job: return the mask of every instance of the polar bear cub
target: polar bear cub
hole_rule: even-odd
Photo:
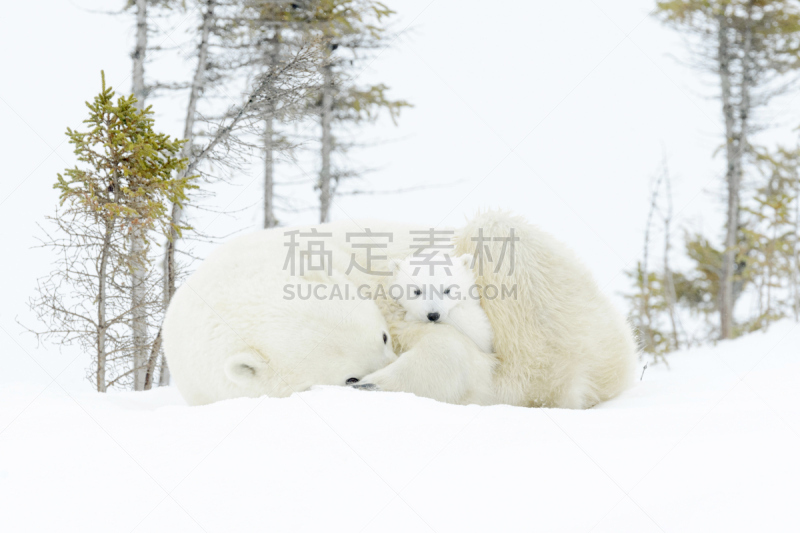
[[[487,315],[480,305],[480,297],[473,272],[469,267],[472,257],[468,255],[454,257],[449,254],[423,251],[402,260],[393,260],[390,265],[393,274],[389,294],[405,309],[405,321],[415,322],[448,324],[456,328],[469,338],[485,353],[493,353],[493,331]]]

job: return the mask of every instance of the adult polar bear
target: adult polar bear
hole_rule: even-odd
[[[291,237],[292,228],[266,230],[236,239],[218,248],[175,294],[164,324],[165,352],[177,387],[191,405],[243,396],[285,396],[317,384],[343,385],[354,378],[383,390],[409,392],[447,402],[576,408],[586,408],[619,394],[632,380],[636,348],[630,328],[593,281],[590,273],[566,247],[521,218],[500,212],[487,212],[477,216],[453,234],[454,254],[478,254],[484,259],[505,257],[505,264],[485,263],[481,272],[475,264],[476,283],[482,287],[506,288],[511,297],[481,298],[495,333],[495,354],[484,354],[457,328],[444,324],[421,324],[403,321],[403,310],[391,300],[363,298],[381,293],[385,279],[375,277],[374,272],[387,270],[387,260],[403,258],[413,251],[424,227],[372,221],[346,221],[299,229],[303,232]],[[325,254],[332,272],[310,270],[300,251],[314,250]],[[315,297],[308,298],[308,287],[314,287]],[[369,273],[351,265],[369,266]]]

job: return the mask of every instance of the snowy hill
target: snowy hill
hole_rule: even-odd
[[[145,393],[93,394],[47,378],[56,371],[27,372],[28,382],[9,382],[11,358],[4,358],[0,403],[0,531],[153,531],[176,532],[314,531],[437,532],[500,531],[631,532],[788,531],[798,528],[800,491],[800,326],[785,321],[764,334],[671,355],[671,368],[648,367],[641,382],[618,399],[586,411],[578,411],[446,405],[408,395],[323,387],[285,399],[240,399],[203,407],[186,407],[174,387]]]

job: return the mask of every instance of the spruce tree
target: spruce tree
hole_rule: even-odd
[[[192,185],[192,177],[175,177],[187,162],[177,156],[183,142],[155,132],[151,108],[139,109],[134,96],[122,96],[114,100],[115,94],[102,75],[102,91],[87,105],[89,112],[84,131],[68,129],[67,134],[79,164],[58,175],[55,187],[60,193],[60,207],[52,219],[57,231],[47,237],[44,244],[59,251],[59,264],[49,277],[39,281],[38,293],[30,305],[48,326],[41,334],[68,344],[75,344],[93,354],[94,362],[90,373],[98,391],[105,392],[109,386],[130,384],[138,366],[134,364],[133,354],[136,347],[132,337],[131,322],[134,312],[149,318],[161,310],[157,281],[152,278],[153,269],[149,255],[149,236],[156,231],[164,235],[185,229],[171,224],[169,209],[172,202],[182,202]],[[132,275],[137,268],[152,274],[144,297],[134,309],[131,299]],[[127,245],[134,234],[144,237],[143,248],[134,250]]]
[[[692,49],[703,68],[719,78],[719,95],[724,123],[724,149],[726,160],[725,180],[726,190],[726,219],[718,288],[719,337],[725,339],[735,335],[734,309],[737,298],[736,282],[741,273],[740,247],[742,222],[740,213],[746,165],[754,156],[751,138],[756,128],[755,111],[781,92],[782,77],[800,67],[800,6],[796,0],[666,0],[656,2],[656,14],[667,24],[695,38]]]
[[[796,263],[798,240],[796,215],[800,182],[798,175],[798,165],[800,161],[800,152],[779,147],[776,151],[759,150],[757,158],[765,183],[757,189],[749,205],[742,209],[748,219],[743,230],[747,240],[751,259],[748,263],[749,275],[756,285],[758,310],[756,316],[742,327],[750,331],[760,329],[772,322],[793,313],[796,277]]]
[[[384,84],[365,87],[358,86],[354,81],[360,60],[365,57],[364,52],[379,47],[387,36],[386,21],[395,13],[381,2],[370,0],[321,0],[313,3],[309,13],[310,31],[322,39],[324,54],[320,68],[322,84],[314,102],[320,122],[320,146],[321,166],[317,185],[320,201],[320,222],[328,222],[333,199],[341,180],[351,174],[343,169],[335,167],[332,157],[335,151],[345,152],[346,146],[337,139],[333,128],[366,121],[374,121],[380,109],[387,109],[394,121],[402,109],[411,105],[401,100],[395,101],[388,99],[386,93],[388,89]]]

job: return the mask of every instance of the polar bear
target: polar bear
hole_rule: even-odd
[[[321,297],[337,290],[355,295],[357,287],[344,278],[334,278],[316,270],[294,276],[284,268],[284,232],[276,230],[259,232],[236,239],[216,249],[176,292],[166,314],[163,331],[165,352],[174,382],[187,402],[193,405],[209,403],[227,398],[269,396],[284,397],[317,385],[343,385],[356,382],[367,374],[384,367],[396,359],[386,320],[374,302],[335,298],[320,299],[307,294],[310,287]]]
[[[593,280],[589,272],[565,246],[521,218],[500,212],[478,214],[461,229],[447,230],[454,254],[474,257],[473,273],[481,292],[481,302],[494,332],[494,353],[483,352],[467,336],[449,324],[408,322],[403,307],[390,298],[374,296],[385,288],[391,261],[406,258],[420,234],[447,231],[418,226],[372,221],[344,221],[305,228],[281,228],[265,230],[233,240],[217,249],[175,294],[164,324],[165,352],[177,386],[189,403],[198,404],[241,396],[284,396],[320,383],[344,385],[358,380],[366,388],[407,392],[451,403],[506,404],[531,407],[587,408],[618,394],[632,381],[636,350],[631,329]],[[328,264],[312,264],[313,258],[326,259]]]
[[[494,334],[495,361],[492,365],[492,391],[481,390],[475,403],[498,403],[531,407],[588,408],[617,395],[632,383],[637,351],[632,329],[597,286],[588,270],[567,247],[523,219],[504,212],[492,211],[476,216],[454,235],[454,253],[473,255],[476,284],[482,288],[481,303],[489,318]],[[419,362],[415,364],[401,356],[396,362],[362,379],[361,387],[394,391],[419,390],[421,375],[430,380],[441,380],[442,376],[424,372],[425,352],[430,341],[421,331],[395,331],[395,352],[410,352]],[[464,380],[464,375],[454,371],[448,378],[453,381]],[[395,329],[399,319],[389,317],[390,328]],[[464,358],[464,366],[472,363],[476,354]],[[456,356],[448,362],[458,369]],[[434,345],[440,357],[443,349]],[[472,382],[483,383],[471,375]],[[483,265],[484,257],[491,260]]]
[[[473,256],[467,255],[453,257],[448,253],[442,253],[438,250],[427,250],[423,249],[401,261],[396,259],[390,262],[392,273],[391,286],[396,293],[394,297],[405,311],[405,320],[409,321],[442,323],[451,325],[469,338],[483,351],[489,353],[493,352],[493,334],[488,317],[481,307],[474,276],[470,266]]]
[[[405,319],[406,311],[397,300],[380,298],[375,300],[387,318],[395,351],[400,355],[395,362],[362,378],[360,383],[351,385],[356,389],[405,392],[447,403],[466,405],[470,404],[491,405],[498,403],[494,382],[495,369],[498,362],[495,354],[485,352],[456,326]]]

